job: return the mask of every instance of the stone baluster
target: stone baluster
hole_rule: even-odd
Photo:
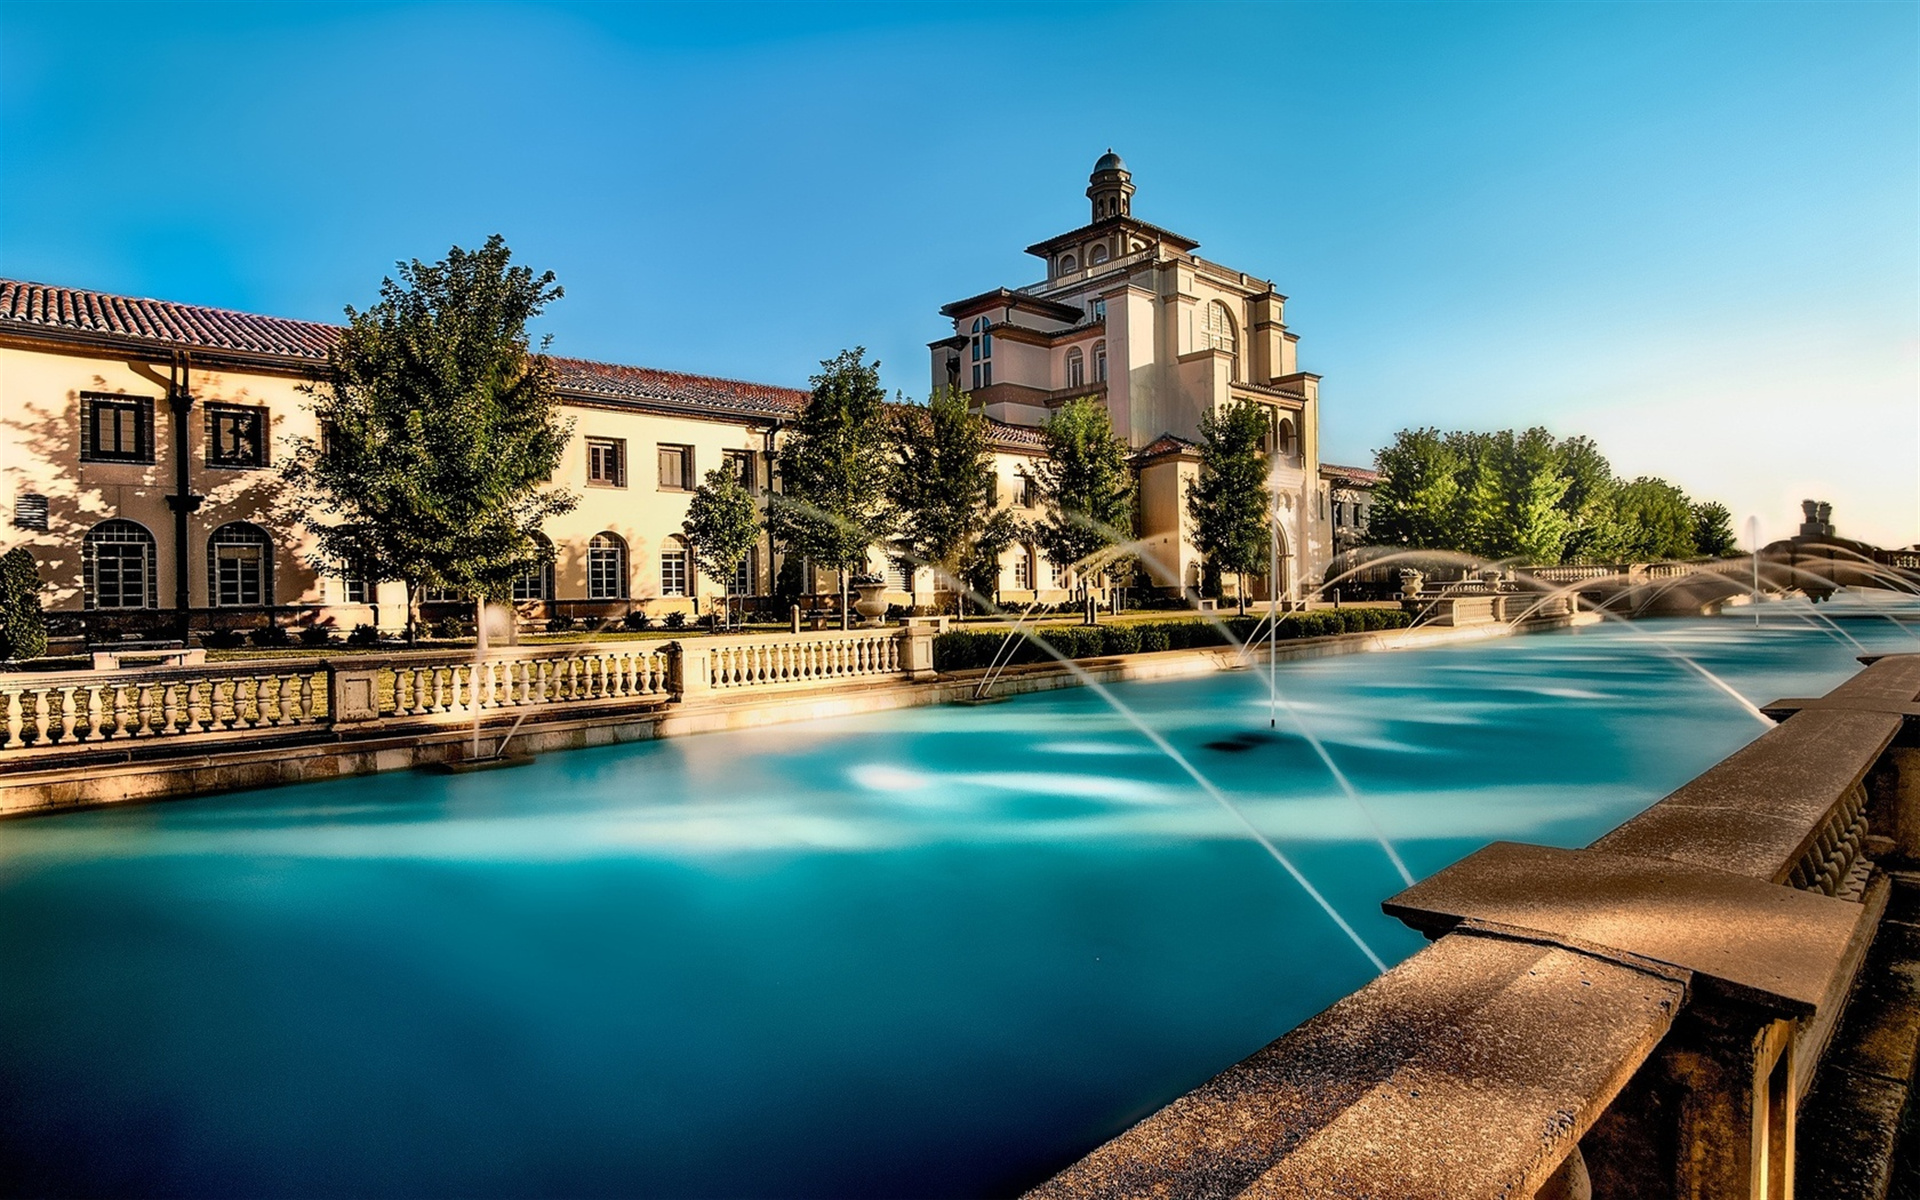
[[[85,694],[85,708],[86,731],[80,740],[87,742],[105,741],[105,735],[102,729],[102,687],[94,685],[85,685],[80,689]],[[81,713],[76,709],[74,716],[77,722]],[[71,731],[78,735],[77,727]]]
[[[3,693],[7,706],[6,735],[3,749],[16,749],[22,747],[24,691],[17,689],[9,689]]]

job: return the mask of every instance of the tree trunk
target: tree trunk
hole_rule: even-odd
[[[842,632],[850,629],[850,616],[848,606],[848,574],[846,569],[843,565],[839,570],[839,589],[840,625]]]
[[[1247,596],[1246,575],[1245,571],[1237,571],[1236,575],[1237,579],[1237,589],[1238,613],[1242,616],[1246,615],[1246,602]]]
[[[407,615],[405,632],[407,643],[410,647],[416,645],[420,598],[420,588],[416,580],[408,579],[403,581],[406,589],[406,607]]]

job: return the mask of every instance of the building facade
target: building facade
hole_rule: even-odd
[[[318,434],[306,392],[340,327],[19,281],[0,281],[0,499],[10,516],[0,547],[28,546],[39,564],[48,612],[79,619],[93,636],[200,628],[281,623],[395,628],[405,621],[405,590],[397,583],[358,578],[313,560],[313,540],[278,470],[299,440]],[[681,528],[697,482],[715,466],[737,471],[763,501],[774,481],[774,458],[782,431],[806,404],[807,393],[788,388],[556,357],[563,413],[576,426],[556,482],[580,496],[578,506],[546,527],[554,561],[517,583],[514,597],[529,620],[559,615],[606,621],[635,611],[700,613],[721,595],[768,595],[782,559],[765,541],[732,580],[711,579],[698,570]],[[995,425],[993,441],[1003,503],[1017,506],[1041,441],[1031,429]],[[1065,594],[1017,550],[1003,560],[1003,599],[1062,598]],[[931,603],[933,580],[890,566],[896,604]]]
[[[1135,188],[1124,162],[1110,151],[1097,161],[1087,189],[1090,222],[1026,248],[1045,265],[1038,282],[984,292],[943,306],[954,332],[931,343],[931,384],[969,392],[980,412],[1007,424],[1038,428],[1063,404],[1087,396],[1105,404],[1117,434],[1134,449],[1140,485],[1142,555],[1157,586],[1192,588],[1200,585],[1201,561],[1193,546],[1184,501],[1186,484],[1199,470],[1194,444],[1202,414],[1242,400],[1270,409],[1281,532],[1279,595],[1298,600],[1311,591],[1332,552],[1326,496],[1319,473],[1319,377],[1297,368],[1297,336],[1285,326],[1285,299],[1270,282],[1196,256],[1198,242],[1132,216]],[[1261,598],[1269,587],[1264,579],[1253,584]]]

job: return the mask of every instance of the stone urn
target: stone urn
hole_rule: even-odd
[[[887,588],[884,579],[870,582],[860,580],[852,585],[858,596],[853,605],[854,611],[863,619],[861,623],[869,627],[882,625],[888,608],[885,596]]]
[[[1400,572],[1401,582],[1400,586],[1402,595],[1410,599],[1418,595],[1424,584],[1424,576],[1422,572],[1408,568],[1402,568]]]

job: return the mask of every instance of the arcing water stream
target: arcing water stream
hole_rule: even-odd
[[[1372,967],[1222,807],[1195,803],[1195,782],[1093,692],[1073,689],[977,708],[924,709],[547,756],[520,771],[451,777],[391,775],[0,824],[0,1191],[38,1193],[891,1196],[1004,1194],[1038,1178],[1371,978]],[[1722,619],[1655,621],[1460,646],[1279,665],[1283,688],[1421,876],[1497,837],[1580,845],[1757,735],[1757,724],[1640,643],[1652,637],[1754,699],[1819,694],[1855,670],[1852,648],[1795,621],[1751,626],[1746,612]],[[1109,689],[1286,854],[1385,960],[1422,944],[1377,909],[1401,880],[1304,737],[1266,737],[1268,681],[1246,672]],[[1876,616],[1847,623],[1870,651],[1911,651],[1906,633]]]

